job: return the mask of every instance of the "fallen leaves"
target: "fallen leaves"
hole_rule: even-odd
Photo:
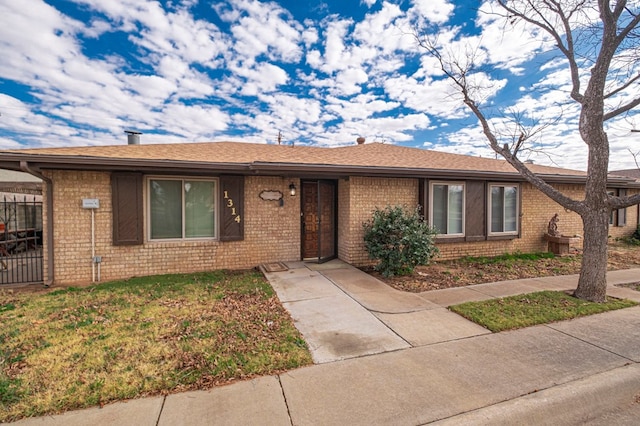
[[[544,258],[535,260],[525,259],[514,260],[510,259],[503,262],[487,262],[482,259],[475,260],[464,259],[448,261],[434,262],[426,266],[418,266],[412,275],[385,278],[381,274],[365,268],[367,272],[397,289],[413,293],[478,284],[526,278],[575,274],[579,273],[581,264],[581,255],[566,257]],[[640,249],[636,246],[630,246],[617,243],[609,245],[608,257],[610,270],[633,268],[640,267]]]
[[[7,306],[10,299],[15,308],[0,311],[1,331],[0,375],[8,376],[16,388],[7,410],[0,411],[0,421],[14,420],[22,416],[49,413],[146,395],[163,394],[189,389],[201,389],[263,374],[269,374],[311,363],[311,357],[292,321],[263,277],[255,272],[234,272],[229,274],[215,273],[131,279],[120,283],[109,283],[84,289],[60,290],[46,294],[0,295],[0,306]],[[12,354],[10,362],[2,358],[9,350]]]

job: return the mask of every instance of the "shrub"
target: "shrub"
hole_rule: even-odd
[[[639,225],[632,235],[627,237],[623,237],[619,240],[621,240],[625,243],[631,245],[640,246],[640,225]]]
[[[364,238],[365,246],[370,258],[380,261],[374,268],[386,277],[411,274],[416,266],[426,264],[439,252],[433,241],[437,232],[425,222],[421,216],[419,206],[412,212],[401,206],[388,206],[383,210],[377,208],[373,211],[372,218],[367,222],[363,224],[365,233]]]

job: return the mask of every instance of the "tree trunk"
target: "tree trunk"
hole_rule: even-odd
[[[578,298],[585,300],[596,302],[604,302],[606,299],[607,246],[608,242],[608,226],[609,216],[608,211],[590,211],[583,216],[584,237],[583,244],[583,256],[578,285],[574,295]]]

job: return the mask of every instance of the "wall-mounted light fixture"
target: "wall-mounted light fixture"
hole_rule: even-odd
[[[296,187],[294,183],[291,183],[289,186],[289,191],[291,196],[295,196],[296,194]]]

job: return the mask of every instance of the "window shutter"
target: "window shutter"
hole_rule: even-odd
[[[420,207],[420,213],[423,217],[425,221],[429,221],[428,200],[428,187],[429,187],[427,179],[419,179],[419,186],[418,203]]]
[[[617,226],[620,227],[624,227],[626,224],[626,208],[622,208],[617,210]],[[627,190],[625,189],[619,189],[618,192],[618,196],[623,197],[627,195]]]
[[[113,245],[137,245],[143,243],[143,203],[142,174],[136,173],[119,173],[115,172],[111,174],[112,194],[113,237]]]
[[[244,239],[244,176],[237,176],[224,175],[220,177],[220,194],[221,205],[219,209],[220,225],[220,241],[239,241]]]
[[[466,181],[466,198],[465,203],[466,205],[465,220],[466,227],[465,232],[466,241],[481,241],[486,239],[487,232],[486,213],[487,206],[486,201],[487,197],[485,183],[481,181]]]

